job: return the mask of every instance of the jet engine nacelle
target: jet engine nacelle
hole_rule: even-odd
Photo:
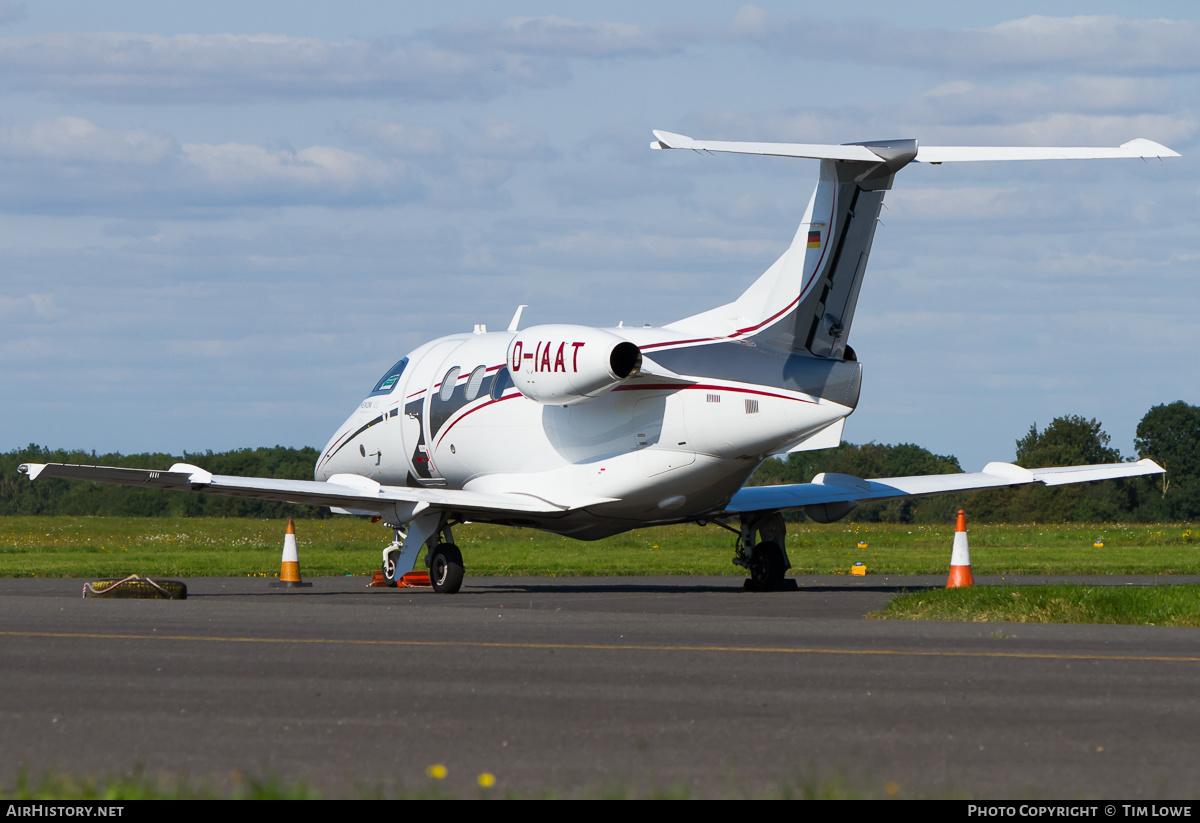
[[[528,328],[518,334],[511,342],[508,351],[508,366],[514,383],[524,396],[541,404],[566,406],[581,403],[606,393],[640,371],[643,357],[637,346],[628,340],[595,328],[571,325],[542,325]]]

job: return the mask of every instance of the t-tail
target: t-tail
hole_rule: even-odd
[[[836,145],[701,141],[657,130],[652,148],[810,158],[821,160],[820,179],[789,249],[734,302],[671,324],[668,328],[689,334],[747,340],[785,352],[835,359],[856,359],[848,337],[885,192],[891,188],[895,174],[911,162],[933,163],[992,160],[1139,158],[1179,156],[1176,152],[1152,141],[1138,138],[1117,148],[972,147],[920,147],[914,138]]]

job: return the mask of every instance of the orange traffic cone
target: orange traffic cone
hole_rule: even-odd
[[[969,555],[969,550],[965,522],[965,514],[964,510],[959,510],[957,520],[955,537],[953,542],[951,568],[946,588],[966,587],[973,586],[973,579]]]
[[[305,583],[301,581],[298,558],[298,553],[293,519],[289,517],[286,529],[279,580],[270,584],[274,587],[311,587],[312,583]]]

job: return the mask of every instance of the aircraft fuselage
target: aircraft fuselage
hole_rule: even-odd
[[[658,328],[595,329],[562,325],[533,327],[522,331],[452,335],[421,346],[394,367],[336,431],[317,462],[315,478],[323,481],[337,474],[355,474],[385,484],[531,495],[564,508],[561,517],[505,520],[583,538],[601,537],[641,525],[686,521],[720,509],[767,456],[789,450],[854,411],[861,371],[857,363],[780,352],[744,341],[684,339]],[[638,371],[618,380],[593,361],[605,344],[627,354],[637,345]],[[823,397],[832,385],[840,402]]]

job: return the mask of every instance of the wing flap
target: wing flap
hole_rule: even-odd
[[[846,475],[820,474],[810,483],[773,486],[744,487],[733,496],[725,511],[731,513],[795,509],[832,503],[855,503],[869,501],[884,501],[909,497],[925,496],[1038,483],[1054,485],[1163,473],[1163,469],[1152,460],[1144,459],[1135,463],[1127,463],[1044,468],[1029,470],[1007,463],[989,463],[982,472],[887,478],[864,480]]]

